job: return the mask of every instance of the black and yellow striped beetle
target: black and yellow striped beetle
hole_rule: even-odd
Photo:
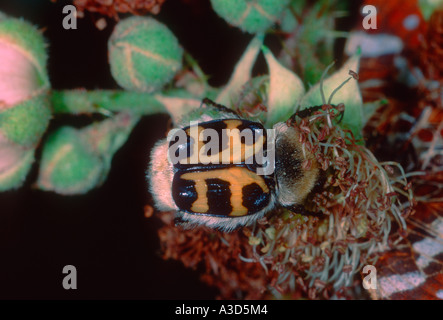
[[[187,226],[204,225],[226,231],[252,224],[278,205],[291,209],[299,208],[308,194],[313,190],[319,179],[319,165],[312,154],[302,149],[297,128],[284,122],[277,123],[271,130],[266,130],[262,124],[241,118],[236,112],[205,98],[199,110],[199,115],[193,124],[173,130],[168,134],[168,138],[160,141],[155,145],[151,154],[151,161],[148,171],[148,177],[156,208],[162,211],[176,211],[176,220]],[[240,143],[240,148],[233,150],[233,135],[227,137],[225,132],[235,132],[235,137]],[[309,169],[304,169],[302,165],[308,159],[311,163]],[[245,133],[252,133],[251,138],[247,141]],[[192,129],[196,133],[201,140],[195,139]],[[212,144],[213,149],[208,151],[207,144]],[[201,156],[205,154],[205,159],[197,157],[197,153]]]

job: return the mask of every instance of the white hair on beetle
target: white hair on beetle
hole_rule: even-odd
[[[156,143],[151,153],[151,160],[147,176],[149,183],[149,189],[154,199],[155,207],[161,211],[168,211],[179,210],[172,198],[172,182],[174,173],[172,163],[169,162],[168,157],[168,150],[169,144],[167,140],[163,139]],[[166,189],[170,192],[165,192]]]

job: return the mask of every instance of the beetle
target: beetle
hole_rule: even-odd
[[[292,210],[303,210],[303,201],[319,182],[320,168],[313,154],[302,148],[297,127],[284,122],[277,123],[272,130],[266,130],[261,123],[241,118],[236,112],[205,98],[199,111],[201,115],[190,125],[176,128],[169,133],[168,138],[157,142],[151,153],[151,160],[148,171],[148,178],[151,192],[157,209],[163,211],[176,211],[176,221],[189,226],[204,225],[225,231],[229,231],[242,226],[250,225],[278,206],[285,207]],[[308,160],[312,164],[306,169],[302,164]],[[319,107],[313,107],[311,112],[317,111]],[[226,143],[237,141],[237,150],[234,143]],[[246,133],[250,133],[248,142]],[[272,170],[263,170],[266,166]]]

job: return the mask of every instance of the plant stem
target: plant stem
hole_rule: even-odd
[[[129,111],[141,115],[148,115],[158,113],[167,113],[167,111],[162,103],[157,100],[152,94],[146,93],[111,90],[100,90],[88,91],[84,89],[52,91],[52,110],[54,114],[70,113],[73,114],[96,113],[105,113],[125,111]]]

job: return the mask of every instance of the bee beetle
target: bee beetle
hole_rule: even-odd
[[[298,129],[284,122],[278,123],[271,129],[266,130],[261,123],[242,119],[235,111],[215,103],[208,99],[204,99],[194,122],[171,130],[167,138],[160,141],[155,145],[151,153],[151,160],[148,170],[149,187],[157,209],[163,211],[176,211],[176,220],[187,226],[202,225],[227,231],[252,224],[277,206],[282,206],[292,210],[300,208],[307,195],[313,190],[319,179],[319,166],[314,156],[301,146]],[[311,164],[309,169],[304,169],[302,165],[308,159]]]

